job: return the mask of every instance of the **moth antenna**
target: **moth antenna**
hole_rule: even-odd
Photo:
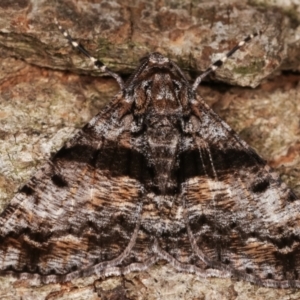
[[[125,88],[124,87],[124,83],[122,79],[119,75],[108,68],[107,67],[104,63],[92,56],[89,51],[84,48],[84,46],[77,42],[73,40],[73,39],[70,35],[67,30],[66,30],[58,23],[57,19],[55,19],[55,23],[58,27],[58,29],[62,32],[63,36],[67,39],[72,46],[87,57],[93,62],[95,68],[99,69],[104,72],[105,72],[114,78],[118,83],[121,89]]]
[[[216,61],[207,68],[201,75],[197,77],[193,84],[192,89],[195,91],[201,82],[203,78],[204,78],[211,73],[215,71],[223,65],[226,60],[230,57],[237,51],[247,43],[249,42],[255,37],[261,34],[263,32],[261,31],[254,33],[249,35],[241,41],[226,54],[220,59]]]

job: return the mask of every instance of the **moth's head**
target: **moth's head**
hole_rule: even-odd
[[[154,52],[144,57],[140,60],[140,64],[133,73],[127,81],[126,85],[127,87],[133,84],[135,84],[144,80],[149,80],[159,74],[164,75],[169,75],[170,78],[181,81],[182,79],[187,85],[188,82],[185,76],[178,66],[171,60],[167,57],[158,52]]]
[[[164,56],[158,52],[154,52],[147,56],[146,58],[148,61],[149,65],[153,65],[170,66],[170,62],[169,58],[168,58]]]

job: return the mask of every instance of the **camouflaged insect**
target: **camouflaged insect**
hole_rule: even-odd
[[[108,276],[144,270],[159,260],[166,260],[178,271],[194,273],[201,277],[232,277],[249,281],[259,285],[284,288],[300,286],[300,201],[256,153],[224,122],[206,105],[196,91],[201,79],[224,63],[227,58],[251,39],[253,35],[242,41],[225,56],[212,65],[190,85],[184,74],[176,64],[159,53],[153,53],[142,59],[140,65],[125,84],[122,79],[93,57],[79,44],[72,40],[68,33],[58,26],[70,43],[91,59],[97,67],[111,75],[118,81],[121,89],[114,99],[45,164],[20,190],[0,216],[0,274],[16,275],[20,278],[42,282],[66,282],[78,277],[91,275]]]

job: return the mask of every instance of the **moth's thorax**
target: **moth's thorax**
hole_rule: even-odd
[[[152,53],[141,61],[141,65],[137,69],[127,84],[127,92],[134,95],[133,96],[135,107],[137,113],[143,113],[147,110],[147,113],[164,114],[173,114],[183,110],[187,105],[187,96],[192,93],[189,83],[177,65],[173,62],[159,53]]]
[[[131,111],[134,116],[134,129],[136,140],[133,144],[139,143],[140,139],[143,140],[144,148],[144,155],[147,156],[149,162],[148,167],[152,168],[153,180],[150,185],[146,184],[148,190],[153,190],[160,195],[174,195],[178,190],[178,186],[176,182],[176,172],[178,166],[176,156],[181,141],[182,121],[183,117],[189,109],[189,101],[194,98],[193,92],[187,80],[182,72],[176,64],[159,53],[153,53],[141,60],[141,64],[136,70],[127,83],[125,91],[128,99],[132,99],[131,103],[132,107]]]

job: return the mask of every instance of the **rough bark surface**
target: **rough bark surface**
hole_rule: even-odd
[[[233,87],[222,83],[206,84],[199,87],[199,92],[221,117],[267,160],[281,174],[283,179],[300,197],[300,132],[299,128],[300,110],[299,106],[300,96],[299,74],[280,74],[280,70],[299,70],[299,19],[293,17],[287,8],[262,7],[260,2],[250,6],[243,2],[228,1],[201,3],[194,1],[132,1],[130,7],[119,1],[103,1],[99,4],[85,1],[45,1],[23,0],[9,1],[0,1],[0,154],[0,204],[3,209],[18,187],[28,179],[42,163],[95,114],[119,90],[116,82],[110,78],[94,78],[101,73],[94,70],[87,60],[72,50],[54,24],[54,17],[92,52],[115,71],[126,76],[132,71],[141,57],[152,51],[159,51],[173,59],[194,78],[195,72],[202,71],[213,61],[219,58],[218,53],[224,53],[242,38],[255,30],[264,29],[264,34],[242,50],[220,70],[214,76],[216,80],[241,86],[257,86],[265,78],[272,75],[272,79],[266,80],[256,89]],[[162,262],[145,272],[130,274],[126,276],[101,279],[94,277],[80,279],[70,283],[29,287],[24,283],[11,278],[1,277],[0,291],[1,299],[274,299],[297,299],[300,295],[299,291],[270,289],[254,286],[248,283],[221,279],[201,279],[194,275],[178,273]]]

